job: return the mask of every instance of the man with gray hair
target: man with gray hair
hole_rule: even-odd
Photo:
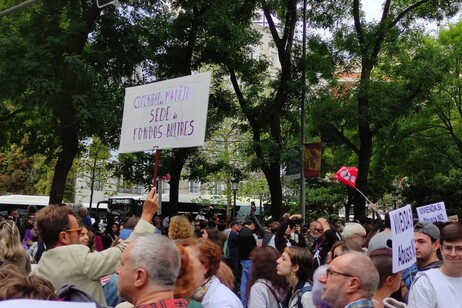
[[[181,266],[180,253],[174,242],[166,237],[156,234],[144,234],[136,237],[126,248],[122,254],[120,260],[120,265],[117,271],[119,275],[118,287],[119,295],[137,307],[188,307],[188,302],[183,299],[174,299],[174,289],[176,280]]]
[[[336,258],[330,263],[325,275],[320,276],[319,281],[325,285],[323,289],[322,297],[322,301],[328,304],[333,308],[354,308],[358,307],[365,308],[374,308],[372,298],[379,284],[379,275],[371,259],[362,253],[356,252],[350,252]]]

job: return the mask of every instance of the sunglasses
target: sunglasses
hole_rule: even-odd
[[[82,227],[77,227],[79,228],[75,228],[64,230],[62,231],[70,233],[74,231],[75,231],[79,234],[81,233],[82,229]]]

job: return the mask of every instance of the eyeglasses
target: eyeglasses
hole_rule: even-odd
[[[328,268],[327,270],[326,268],[326,278],[329,278],[330,275],[335,274],[344,276],[349,277],[357,277],[354,275],[349,274],[345,273],[342,273]]]
[[[313,230],[316,232],[322,232],[322,229],[314,228]]]
[[[77,227],[79,228],[73,228],[65,230],[62,231],[67,232],[69,233],[75,231],[79,234],[81,233],[82,227]]]
[[[443,252],[447,254],[450,254],[454,252],[459,255],[462,255],[462,246],[461,246],[443,245],[442,248]]]

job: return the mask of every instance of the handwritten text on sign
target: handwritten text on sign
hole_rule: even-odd
[[[126,89],[121,138],[119,152],[124,153],[151,150],[155,147],[160,149],[199,146],[204,144],[210,82],[210,72],[194,75]]]
[[[447,213],[446,210],[444,202],[438,202],[440,203],[436,203],[424,206],[418,207],[416,208],[419,220],[420,221],[436,222],[437,221],[448,221]]]
[[[396,210],[390,212],[390,218],[392,233],[392,237],[393,273],[395,273],[410,267],[416,260],[413,219],[411,206],[407,205]]]

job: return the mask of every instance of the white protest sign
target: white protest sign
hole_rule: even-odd
[[[438,202],[440,203],[436,203],[419,207],[416,207],[419,220],[420,221],[427,221],[433,223],[437,221],[448,221],[448,218],[444,202]]]
[[[91,302],[79,302],[57,301],[43,300],[21,299],[14,299],[10,300],[0,301],[0,308],[22,308],[26,307],[43,308],[96,308],[96,304]]]
[[[416,255],[414,235],[414,229],[411,205],[408,205],[390,212],[390,220],[392,232],[392,238],[393,272],[394,273],[398,272],[407,268],[416,262]]]
[[[126,88],[121,137],[119,148],[119,153],[127,153],[151,150],[155,147],[159,149],[200,146],[204,144],[208,106],[209,91],[211,76],[210,72],[198,74],[135,87]]]

